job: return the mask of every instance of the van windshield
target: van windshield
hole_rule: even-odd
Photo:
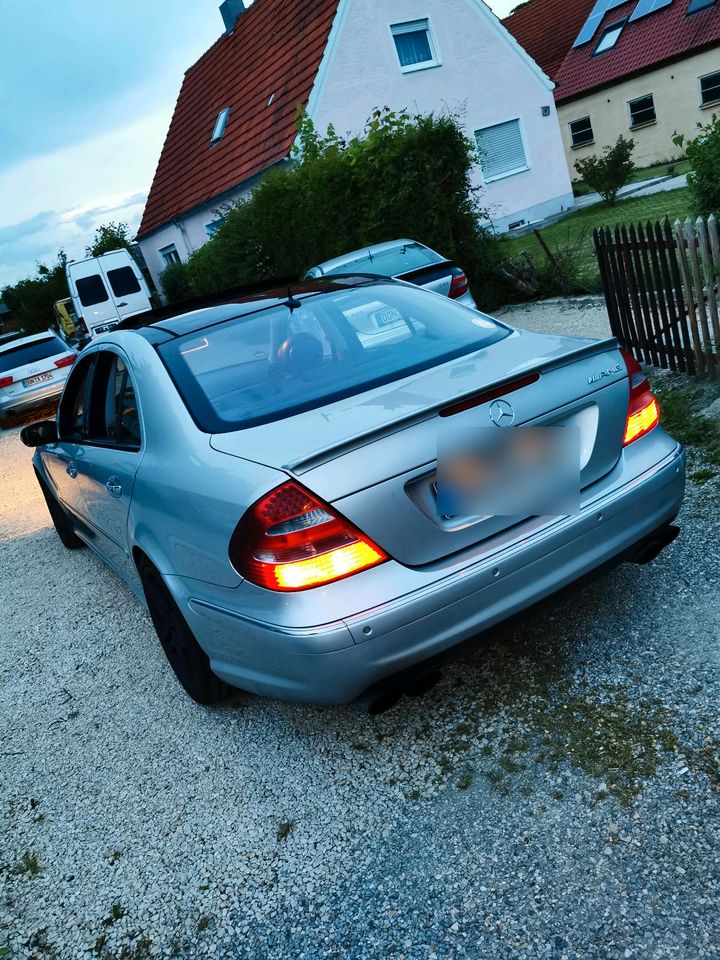
[[[275,304],[248,316],[232,319],[160,345],[159,352],[193,417],[203,431],[215,434],[279,420],[389,383],[478,350],[509,335],[509,329],[487,317],[447,299],[404,285],[372,283],[361,287],[335,287],[332,292],[307,295],[289,304]]]

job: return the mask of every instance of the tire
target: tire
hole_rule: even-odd
[[[180,684],[193,701],[201,705],[211,705],[220,703],[232,696],[236,691],[217,677],[211,670],[209,658],[199,645],[160,574],[148,560],[141,564],[139,572],[152,621],[164,652]]]
[[[64,547],[69,550],[77,550],[85,547],[85,543],[76,535],[70,520],[65,512],[49,489],[36,468],[35,474],[44,497],[55,529]]]

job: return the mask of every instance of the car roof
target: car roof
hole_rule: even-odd
[[[2,343],[0,343],[0,353],[9,351],[28,344],[46,339],[50,339],[54,338],[60,340],[60,339],[52,330],[48,330],[42,333],[22,337]]]
[[[393,280],[365,274],[355,274],[351,276],[336,276],[315,280],[287,283],[280,287],[274,285],[269,288],[256,286],[245,288],[236,295],[230,290],[211,298],[204,298],[206,305],[194,302],[172,306],[155,310],[129,318],[118,325],[117,330],[133,329],[156,344],[168,339],[195,333],[221,323],[256,314],[288,302],[290,298],[302,301],[311,298],[365,286],[395,284]],[[186,309],[194,305],[197,309]]]
[[[377,255],[400,246],[417,246],[422,247],[426,246],[418,241],[405,238],[376,244],[359,248],[344,254],[331,260],[326,261],[311,268],[313,270],[322,270],[324,273],[342,266],[359,258],[364,254],[369,253],[373,255]]]

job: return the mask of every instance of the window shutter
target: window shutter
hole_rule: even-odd
[[[492,179],[514,171],[518,171],[527,168],[527,162],[521,133],[519,120],[516,119],[489,127],[476,132],[476,138],[480,156],[480,161],[485,179]]]

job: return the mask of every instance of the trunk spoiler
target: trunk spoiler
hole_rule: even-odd
[[[480,403],[485,402],[486,395],[491,393],[496,396],[522,387],[541,378],[543,374],[602,353],[618,349],[618,342],[614,336],[603,340],[595,341],[584,345],[561,356],[536,365],[529,364],[524,370],[514,371],[513,376],[482,385],[478,390],[435,404],[408,416],[391,420],[382,426],[335,445],[324,448],[295,461],[283,465],[282,469],[299,476],[356,448],[370,444],[388,435],[430,419],[440,414],[445,409],[461,408],[472,403],[473,398],[477,397]]]

